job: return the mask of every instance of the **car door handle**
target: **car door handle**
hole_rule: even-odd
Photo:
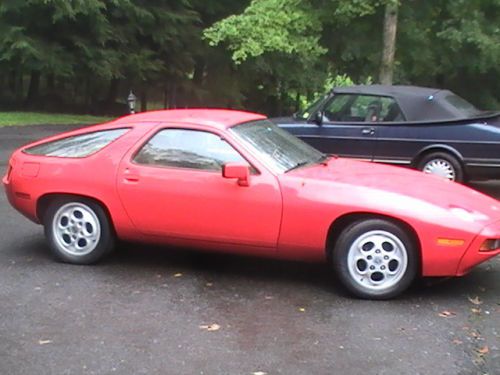
[[[135,173],[131,172],[127,167],[124,172],[124,180],[128,181],[129,182],[138,182],[139,180],[139,176]]]
[[[375,133],[375,129],[372,127],[368,128],[366,128],[362,129],[362,134],[365,135],[373,135]]]

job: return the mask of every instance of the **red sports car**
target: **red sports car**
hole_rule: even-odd
[[[79,264],[94,263],[112,249],[116,239],[181,245],[235,253],[310,261],[328,261],[344,286],[357,297],[377,299],[391,298],[405,290],[416,276],[457,276],[465,274],[474,266],[500,253],[500,203],[467,187],[433,176],[401,168],[349,160],[323,154],[276,126],[262,115],[237,111],[200,109],[158,111],[127,116],[106,124],[85,128],[48,138],[21,148],[12,155],[3,181],[10,203],[29,219],[44,225],[46,236],[53,252],[62,261]]]

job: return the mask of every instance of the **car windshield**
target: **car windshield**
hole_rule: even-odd
[[[230,130],[233,134],[253,151],[268,165],[275,171],[279,173],[283,173],[304,166],[324,161],[327,156],[277,126],[269,120],[261,120],[233,126]]]
[[[329,95],[323,95],[309,106],[307,108],[300,111],[294,114],[294,117],[297,119],[308,120],[311,115],[318,111],[319,108],[328,96]]]

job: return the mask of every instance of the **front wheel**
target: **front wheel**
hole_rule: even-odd
[[[73,197],[60,197],[51,202],[44,216],[43,222],[45,234],[54,255],[60,260],[64,262],[76,264],[88,264],[95,263],[111,250],[114,245],[114,237],[112,228],[107,215],[100,205],[88,199]]]
[[[368,299],[387,299],[395,297],[407,289],[416,276],[418,269],[418,255],[416,247],[407,232],[397,225],[389,221],[381,219],[368,219],[353,223],[341,233],[334,248],[332,257],[334,268],[339,279],[349,292],[358,297]]]

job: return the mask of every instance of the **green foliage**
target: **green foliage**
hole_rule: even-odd
[[[299,108],[302,109],[308,108],[310,106],[319,99],[325,95],[325,93],[330,92],[333,88],[338,87],[342,87],[351,86],[359,84],[368,85],[373,84],[373,79],[369,76],[363,81],[355,82],[352,78],[345,74],[335,75],[329,74],[323,84],[322,88],[318,91],[314,92],[312,96],[308,97],[304,95],[301,95],[299,100],[300,102]]]
[[[22,112],[0,112],[0,126],[27,125],[45,125],[49,124],[52,125],[89,124],[96,124],[111,120],[109,117],[101,117],[85,115],[59,114],[50,113]]]
[[[66,79],[73,79],[80,82],[91,78],[95,85],[115,79],[126,79],[135,84],[157,79],[163,74],[184,75],[184,71],[180,72],[174,68],[190,61],[190,56],[182,50],[189,38],[196,34],[197,29],[192,27],[198,20],[198,14],[190,9],[188,2],[184,1],[173,3],[167,0],[147,1],[117,0],[110,1],[98,0],[33,0],[22,2],[9,0],[2,2],[0,9],[0,67],[6,70],[13,67],[21,67],[21,74],[36,71]],[[174,49],[177,53],[171,54]]]
[[[209,106],[242,108],[274,114],[290,113],[334,86],[371,81],[371,77],[378,76],[382,45],[382,28],[385,4],[398,0],[55,0],[0,0],[0,105],[16,107],[35,104],[35,108],[61,108],[98,111],[124,98],[131,88],[146,102],[147,98],[168,106]],[[395,83],[424,85],[450,88],[480,106],[495,108],[500,102],[500,0],[436,0],[432,1],[400,1],[396,56]],[[115,112],[124,112],[123,103]]]
[[[228,42],[229,49],[233,52],[232,57],[235,63],[239,64],[251,57],[257,57],[266,52],[278,52],[294,56],[304,62],[314,59],[327,51],[318,44],[321,25],[318,19],[319,11],[314,9],[309,3],[299,0],[253,0],[241,15],[233,15],[217,23],[205,31],[204,35],[213,47],[224,41]]]

